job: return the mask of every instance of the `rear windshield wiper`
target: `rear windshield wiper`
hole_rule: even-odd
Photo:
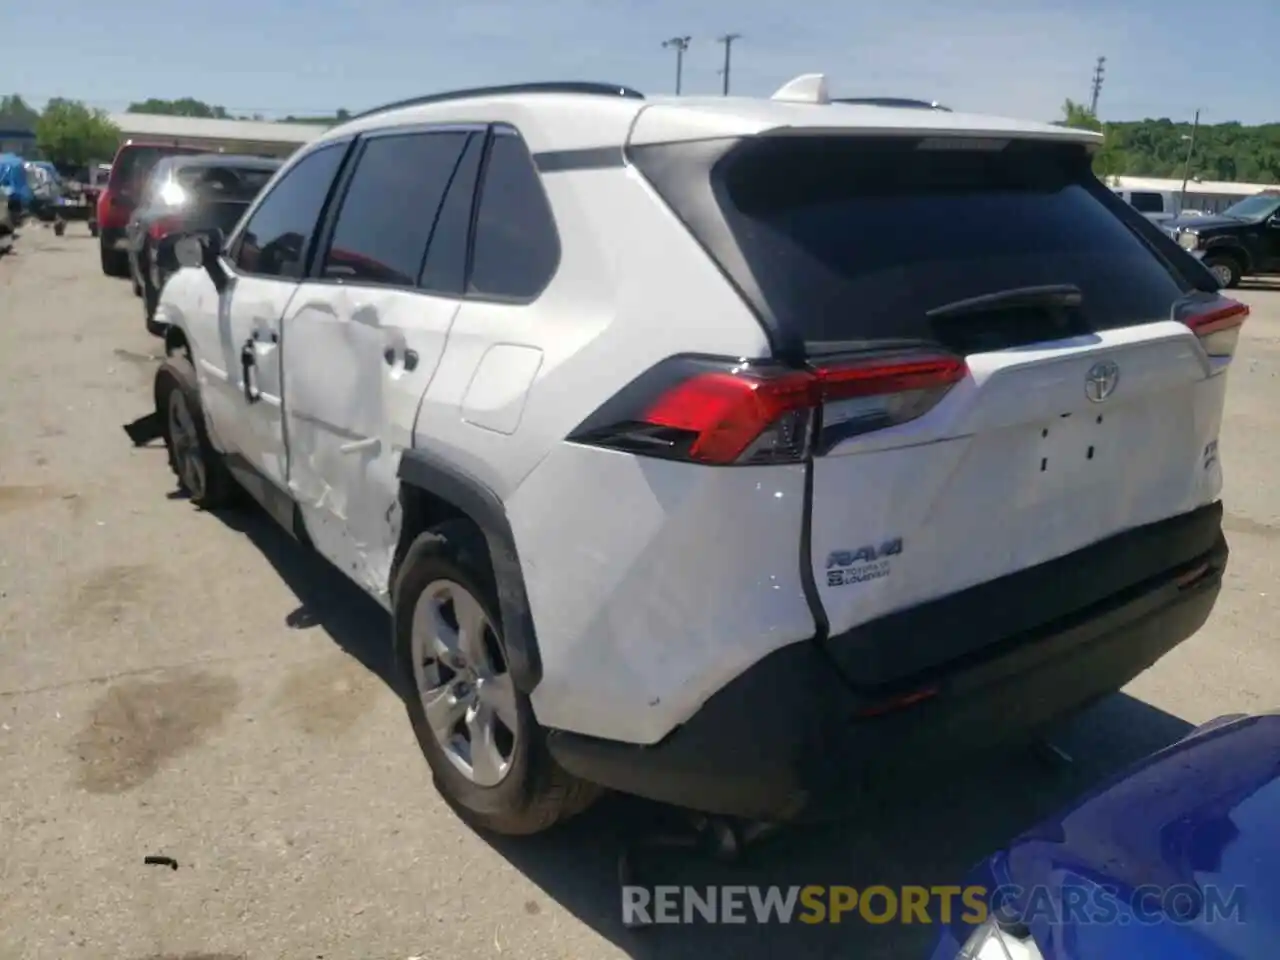
[[[1062,284],[1011,288],[953,302],[930,309],[926,313],[926,317],[933,319],[976,313],[983,313],[1040,307],[1074,308],[1081,305],[1083,297],[1080,288],[1071,284]]]

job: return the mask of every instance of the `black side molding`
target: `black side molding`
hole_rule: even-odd
[[[398,470],[400,480],[448,503],[473,519],[485,535],[495,576],[508,659],[508,668],[518,688],[527,694],[532,692],[542,678],[542,666],[535,631],[513,533],[501,499],[484,483],[460,468],[422,449],[409,449],[402,454]]]

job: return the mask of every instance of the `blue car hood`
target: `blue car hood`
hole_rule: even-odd
[[[1101,960],[1114,957],[1232,958],[1280,956],[1280,714],[1246,717],[1182,740],[1100,787],[1078,804],[1020,836],[986,864],[987,883],[1009,883],[1045,902],[1020,904],[1046,960]],[[1063,909],[1065,903],[1106,890],[1113,898],[1114,916]],[[1056,922],[1038,922],[1037,913]]]

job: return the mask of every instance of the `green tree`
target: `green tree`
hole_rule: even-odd
[[[224,107],[217,105],[210,105],[202,101],[189,97],[169,100],[152,97],[140,102],[130,103],[126,112],[133,113],[190,117],[210,119],[231,119],[230,115]]]
[[[1095,173],[1100,179],[1125,174],[1130,162],[1114,131],[1104,124],[1083,104],[1067,99],[1063,106],[1063,126],[1103,133],[1103,143],[1094,154],[1093,167]]]
[[[0,96],[0,126],[33,129],[40,116],[39,112],[27,104],[20,95],[16,94]]]
[[[279,122],[284,122],[328,126],[336,125],[350,119],[352,113],[344,108],[339,108],[333,115],[325,116],[305,116],[287,115]]]
[[[45,156],[54,163],[75,166],[84,166],[90,162],[113,156],[119,141],[120,132],[104,111],[90,108],[77,101],[56,98],[49,101],[36,124],[37,145]]]

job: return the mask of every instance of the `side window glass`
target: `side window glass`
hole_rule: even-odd
[[[301,279],[307,249],[326,199],[347,147],[347,143],[336,143],[318,149],[302,159],[274,186],[250,219],[239,239],[233,260],[239,270],[261,276]]]
[[[339,212],[321,274],[327,279],[349,279],[357,282],[413,286],[417,281],[436,216],[469,135],[461,130],[374,137],[365,144]]]
[[[492,140],[481,188],[468,293],[523,300],[537,296],[552,278],[559,260],[559,242],[550,206],[531,157],[522,139],[512,130],[499,130]]]
[[[1147,213],[1159,213],[1164,212],[1164,205],[1162,196],[1158,193],[1134,192],[1131,196],[1131,202],[1134,208],[1140,212]]]
[[[441,294],[460,296],[465,292],[465,273],[474,194],[485,138],[484,134],[472,134],[455,172],[432,233],[419,285],[422,289]]]

